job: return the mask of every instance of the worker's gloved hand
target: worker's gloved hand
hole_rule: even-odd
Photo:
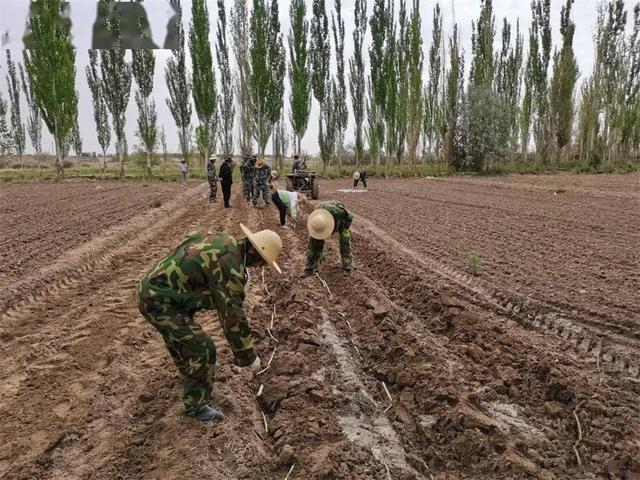
[[[254,373],[257,373],[261,368],[261,361],[258,355],[256,358],[253,363],[245,367],[243,367]]]

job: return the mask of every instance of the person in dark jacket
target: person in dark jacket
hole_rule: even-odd
[[[231,158],[227,157],[223,163],[220,168],[219,175],[223,194],[224,206],[225,208],[229,208],[230,206],[229,202],[231,194],[231,189],[233,181],[233,163]]]

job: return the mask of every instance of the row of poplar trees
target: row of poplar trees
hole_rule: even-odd
[[[278,0],[235,0],[228,13],[223,0],[217,0],[217,34],[213,48],[209,41],[210,23],[206,0],[192,0],[192,20],[185,35],[181,19],[176,26],[177,45],[164,70],[170,97],[165,100],[174,119],[181,153],[188,161],[194,142],[202,160],[214,152],[232,156],[238,145],[240,152],[263,155],[270,139],[275,157],[283,158],[293,137],[293,150],[299,152],[309,124],[313,98],[319,105],[318,125],[320,154],[324,167],[335,161],[340,167],[345,159],[377,165],[439,161],[458,169],[483,170],[498,162],[520,159],[525,162],[555,163],[576,159],[596,164],[625,160],[640,147],[640,3],[632,13],[632,26],[623,0],[604,0],[599,4],[595,38],[596,57],[593,71],[579,84],[580,74],[573,49],[575,25],[570,16],[575,0],[564,0],[560,23],[561,43],[553,48],[550,0],[531,0],[532,19],[527,52],[519,21],[514,27],[504,18],[499,46],[492,0],[480,0],[480,16],[473,22],[472,47],[468,78],[457,24],[445,35],[441,7],[436,3],[432,14],[433,34],[425,56],[420,0],[373,0],[370,17],[367,0],[355,0],[352,58],[345,59],[345,28],[341,0],[334,0],[330,13],[324,0],[312,0],[310,13],[307,0],[289,0],[291,25],[286,42],[280,27]],[[39,155],[42,120],[50,131],[56,146],[56,165],[60,174],[70,147],[83,151],[77,123],[77,93],[75,89],[75,55],[68,24],[62,21],[66,6],[62,0],[44,0],[30,20],[34,48],[25,52],[18,79],[15,65],[7,51],[10,124],[4,119],[9,106],[0,96],[0,152],[24,153],[26,132]],[[126,49],[90,50],[86,77],[92,94],[94,118],[104,158],[113,138],[122,176],[127,153],[126,112],[135,80],[135,101],[139,111],[137,131],[149,174],[159,143],[166,155],[166,134],[159,126],[153,97],[155,58],[153,50],[133,50],[129,61]],[[113,0],[103,2],[108,29],[117,37],[121,25]],[[29,111],[26,129],[21,122],[20,91],[25,95]],[[353,130],[354,146],[347,156],[344,139],[351,124]],[[289,79],[288,118],[285,114],[285,81]],[[179,0],[170,1],[182,19]],[[194,107],[198,124],[192,125]],[[190,49],[190,66],[185,51]]]

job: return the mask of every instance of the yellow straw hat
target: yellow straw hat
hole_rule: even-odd
[[[319,208],[310,213],[307,223],[308,231],[312,238],[320,240],[324,240],[330,237],[335,227],[335,220],[330,212],[323,208]]]
[[[353,180],[358,180],[360,179],[360,175],[359,171],[355,171],[357,172],[354,172],[352,178],[353,176]]]
[[[275,269],[279,273],[283,273],[275,261],[282,250],[282,241],[278,234],[270,230],[266,230],[260,231],[254,234],[245,225],[240,224],[241,229],[255,249],[262,257],[268,265]]]

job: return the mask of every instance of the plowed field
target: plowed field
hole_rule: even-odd
[[[3,266],[0,310],[0,478],[15,479],[296,479],[631,479],[640,477],[640,380],[637,373],[640,336],[639,262],[640,202],[639,176],[465,178],[371,181],[368,193],[339,192],[348,181],[322,182],[322,199],[339,199],[357,215],[352,232],[355,271],[349,277],[340,273],[337,237],[329,240],[327,259],[318,276],[301,281],[307,237],[304,221],[294,230],[278,230],[276,209],[249,209],[235,184],[231,210],[208,205],[205,185],[174,188],[160,209],[143,210],[149,199],[145,186],[100,201],[101,218],[115,218],[114,209],[140,210],[115,221],[91,219],[101,193],[93,183],[78,195],[67,218],[62,212],[54,216],[70,241],[57,243],[45,257],[21,270]],[[213,402],[227,414],[223,423],[205,425],[182,415],[180,379],[161,339],[137,312],[132,293],[140,276],[191,231],[240,233],[239,221],[254,229],[271,228],[280,231],[284,244],[282,277],[267,270],[252,272],[246,301],[259,353],[269,368],[257,377],[235,369],[216,314],[200,314],[197,319],[214,338],[220,356]],[[68,184],[53,185],[42,205],[28,204],[34,217],[45,215],[49,205],[73,195]],[[3,225],[19,225],[27,212],[10,210],[2,197]],[[14,239],[3,252],[6,258],[28,258]],[[11,197],[18,198],[25,186],[12,186]]]

